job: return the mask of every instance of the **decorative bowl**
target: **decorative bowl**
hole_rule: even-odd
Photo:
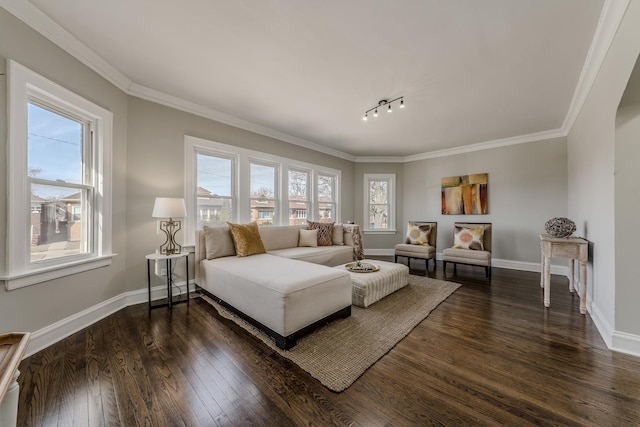
[[[559,217],[548,220],[545,224],[545,229],[547,233],[554,237],[559,238],[564,238],[569,237],[576,231],[576,227],[575,223],[571,220],[567,218],[563,217]]]

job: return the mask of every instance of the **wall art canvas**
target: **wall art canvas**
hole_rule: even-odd
[[[441,178],[442,215],[461,215],[484,214],[488,214],[487,201],[488,179],[488,174],[478,174]]]

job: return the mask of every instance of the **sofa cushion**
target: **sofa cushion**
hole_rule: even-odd
[[[205,249],[206,259],[214,259],[216,258],[235,255],[234,243],[230,232],[229,227],[212,227],[204,226],[203,229],[205,237]]]
[[[314,229],[318,230],[318,246],[331,246],[332,244],[333,223],[324,223],[311,221],[307,221],[307,229],[312,230]]]
[[[299,229],[306,229],[306,225],[285,225],[283,226],[263,226],[259,227],[259,231],[266,250],[269,251],[279,249],[294,247],[298,247],[299,235]]]
[[[298,247],[318,247],[318,230],[311,230],[299,229],[299,236]]]
[[[419,224],[409,221],[407,225],[407,231],[404,244],[424,245],[428,245],[430,240],[431,228],[431,224]]]
[[[475,250],[451,248],[443,249],[443,259],[449,262],[458,262],[466,264],[472,264],[486,266],[491,265],[491,252],[482,250]]]
[[[243,257],[253,255],[266,253],[266,251],[259,232],[257,223],[253,222],[249,224],[235,224],[228,222],[228,226],[232,236],[237,257]]]
[[[202,262],[207,277],[214,278],[205,282],[205,289],[242,312],[279,334],[285,336],[297,331],[335,312],[351,305],[352,293],[351,279],[348,272],[319,265],[284,258],[268,254],[260,254],[251,258],[250,265],[245,258],[227,257]]]
[[[353,248],[350,246],[336,246],[298,247],[286,248],[270,251],[267,253],[287,258],[294,259],[311,263],[332,266],[338,265],[353,261]]]
[[[454,248],[463,249],[484,250],[483,241],[484,231],[484,227],[482,226],[471,228],[462,227],[456,226],[454,233]]]
[[[344,228],[342,224],[334,224],[333,226],[332,239],[332,244],[341,246],[345,244],[344,241]]]

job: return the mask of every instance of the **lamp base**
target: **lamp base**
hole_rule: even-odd
[[[164,232],[166,237],[165,241],[161,246],[160,244],[159,253],[163,255],[168,255],[177,254],[182,252],[182,246],[176,242],[175,236],[177,232],[181,229],[181,221],[174,221],[170,218],[170,220],[160,221],[160,230]]]

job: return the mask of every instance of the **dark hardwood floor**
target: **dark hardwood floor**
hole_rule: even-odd
[[[552,275],[551,309],[543,309],[539,274],[494,268],[491,281],[484,280],[484,269],[460,266],[456,277],[450,268],[447,279],[463,285],[347,390],[341,393],[331,392],[291,362],[283,358],[230,321],[219,316],[212,307],[199,298],[174,307],[172,313],[163,308],[148,313],[146,304],[131,306],[22,361],[21,366],[18,426],[122,425],[177,426],[250,425],[281,426],[315,425],[378,426],[433,425],[545,425],[612,426],[640,425],[640,358],[608,351],[589,315],[579,315],[579,298],[568,293],[567,279]],[[443,278],[442,266],[439,262],[437,272],[428,271],[430,277]],[[416,263],[415,274],[424,274],[423,263]]]

